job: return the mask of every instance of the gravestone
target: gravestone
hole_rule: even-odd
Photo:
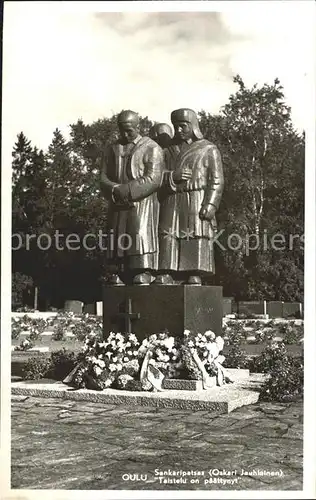
[[[266,302],[264,301],[242,301],[238,302],[238,314],[253,315],[262,315],[266,314],[266,308],[265,306]]]
[[[283,317],[286,318],[291,318],[289,317],[296,318],[302,318],[303,314],[302,313],[302,303],[298,302],[284,302],[283,307]]]
[[[223,297],[223,316],[230,315],[233,313],[233,303],[234,299],[231,297]]]
[[[270,318],[282,318],[283,316],[283,302],[281,301],[270,301],[268,302],[267,303],[267,314],[268,314]]]
[[[91,303],[93,304],[85,304],[83,308],[83,312],[86,314],[96,315],[96,303]]]
[[[65,300],[64,311],[67,312],[71,312],[75,314],[82,314],[83,308],[83,302],[76,300],[67,300],[66,302]]]
[[[222,299],[222,287],[212,286],[192,286],[188,285],[156,286],[111,286],[103,285],[103,330],[105,338],[110,331],[119,332],[133,332],[141,340],[153,333],[160,333],[166,330],[173,336],[182,336],[185,329],[196,333],[211,330],[217,335],[221,335],[222,331],[223,304]]]
[[[97,303],[96,301],[96,314],[97,316],[101,316],[102,318],[103,314],[103,303],[102,301],[98,301]]]

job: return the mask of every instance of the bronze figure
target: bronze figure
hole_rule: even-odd
[[[139,132],[139,117],[137,113],[127,110],[120,113],[118,117],[118,126],[120,134],[119,140],[105,150],[102,161],[101,172],[101,188],[104,195],[109,202],[108,221],[108,245],[107,250],[108,262],[116,265],[117,273],[113,275],[110,282],[117,285],[123,285],[130,274],[133,284],[149,285],[152,280],[152,272],[158,268],[158,230],[159,206],[157,191],[161,184],[163,168],[163,153],[161,147],[148,137],[142,137]]]
[[[159,235],[159,268],[160,274],[154,283],[159,284],[172,284],[178,275],[185,276],[186,284],[202,284],[202,278],[215,273],[214,252],[212,241],[217,228],[215,215],[220,203],[224,185],[222,165],[220,153],[215,145],[204,139],[200,130],[196,113],[190,109],[179,109],[171,113],[171,120],[175,130],[175,135],[170,145],[165,151],[166,170],[163,177],[163,181],[159,194],[161,203],[160,208]]]
[[[169,146],[173,137],[173,132],[171,126],[165,123],[157,123],[151,128],[149,132],[149,136],[163,148],[163,149]]]

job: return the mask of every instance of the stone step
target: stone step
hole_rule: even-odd
[[[194,380],[172,379],[164,379],[163,382],[162,387],[167,390],[174,390],[181,391],[179,390],[192,391],[201,391],[203,390],[202,381],[200,380]],[[216,386],[216,377],[211,377],[212,388]]]
[[[185,390],[165,390],[161,392],[129,391],[113,389],[106,389],[102,391],[95,391],[86,389],[74,390],[61,382],[45,383],[38,381],[29,382],[25,381],[19,382],[15,382],[11,384],[11,394],[18,395],[54,398],[60,398],[68,400],[98,402],[98,403],[134,406],[152,406],[160,408],[173,408],[192,411],[206,410],[218,414],[226,414],[238,407],[258,403],[260,388],[266,377],[261,374],[252,374],[248,379],[208,390],[199,391]]]
[[[202,380],[194,380],[172,379],[164,379],[162,386],[164,389],[173,390],[199,391],[203,390]],[[250,373],[248,369],[226,369],[230,374],[234,380],[244,380],[250,377]],[[216,387],[216,377],[211,377],[211,383],[212,387]]]

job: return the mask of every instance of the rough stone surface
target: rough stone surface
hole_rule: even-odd
[[[109,389],[98,391],[83,389],[75,390],[60,382],[53,382],[47,383],[32,381],[12,382],[12,394],[19,395],[26,395],[48,397],[55,397],[80,401],[103,402],[109,404],[124,404],[130,406],[154,406],[162,408],[169,408],[201,410],[207,410],[219,413],[227,413],[238,407],[258,402],[259,394],[258,390],[265,377],[259,374],[253,374],[249,379],[236,381],[235,383],[200,391],[184,390],[168,390],[160,392],[133,392],[121,390]]]
[[[164,379],[162,387],[169,390],[182,390],[199,391],[203,391],[203,386],[201,380],[193,380],[171,379]],[[233,378],[233,379],[237,381],[247,379],[250,375],[249,370],[245,369],[229,369],[227,370]],[[216,377],[212,377],[212,387],[216,387]]]
[[[270,490],[275,491],[302,490],[303,470],[303,406],[301,402],[282,404],[259,403],[238,409],[227,415],[216,415],[208,411],[187,411],[176,409],[120,405],[116,406],[95,402],[35,397],[29,397],[25,401],[12,399],[11,489],[105,490],[192,490],[215,491]],[[178,479],[179,483],[164,483],[154,471],[169,471],[178,475],[164,475],[163,479]],[[180,471],[193,471],[201,474],[194,476],[180,475]],[[297,429],[297,437],[289,439],[287,430]],[[126,474],[131,474],[134,480],[124,480]],[[191,483],[191,479],[200,481]]]
[[[173,390],[181,390],[194,391],[199,390],[199,391],[203,390],[202,383],[202,381],[198,380],[193,380],[171,379],[164,379],[162,386],[164,389]],[[214,387],[216,384],[216,378],[214,377],[213,376],[214,380]]]

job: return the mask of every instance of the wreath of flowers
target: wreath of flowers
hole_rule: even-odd
[[[88,337],[80,357],[81,360],[79,364],[66,378],[64,382],[68,383],[77,388],[83,388],[83,387],[100,390],[110,387],[116,380],[119,387],[125,387],[129,381],[134,379],[139,370],[138,353],[139,342],[134,334],[125,334],[111,332],[107,338],[102,342],[93,336]]]

